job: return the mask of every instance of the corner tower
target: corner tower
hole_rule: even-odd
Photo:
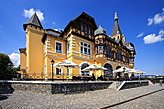
[[[95,43],[96,53],[96,57],[102,57],[100,58],[105,57],[105,53],[106,41],[106,33],[105,29],[104,29],[100,26],[99,25],[98,29],[96,29],[94,33],[95,39]]]
[[[40,78],[41,80],[41,75],[43,71],[43,45],[41,40],[44,33],[44,30],[38,17],[36,13],[34,13],[31,17],[23,26],[24,29],[26,33],[26,76],[24,77],[29,78],[38,79]]]

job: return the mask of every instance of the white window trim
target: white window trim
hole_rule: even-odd
[[[71,53],[70,52],[70,41],[68,41],[67,44],[67,54]],[[69,48],[68,46],[69,44]]]
[[[57,52],[56,51],[56,43],[61,43],[61,53],[58,54],[62,54],[63,52],[63,42],[59,41],[55,41],[55,53],[59,53]]]
[[[81,54],[89,55],[90,56],[92,55],[92,45],[89,43],[83,41],[80,41],[79,53]],[[86,46],[85,48],[87,48],[87,53],[87,54],[84,53],[84,42],[85,43],[87,44],[87,47]],[[81,42],[83,43],[83,53],[81,53]],[[91,55],[88,54],[88,50],[89,48],[90,49],[90,54]],[[90,45],[90,48],[89,47],[88,49],[88,44],[89,45]]]

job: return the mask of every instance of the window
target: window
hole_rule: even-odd
[[[113,58],[114,60],[114,51],[111,51],[110,54],[110,58]]]
[[[91,55],[92,46],[89,44],[85,42],[81,42],[80,52],[83,54]]]
[[[118,51],[117,54],[117,60],[123,61],[122,60],[122,56],[120,51]]]
[[[106,57],[109,58],[110,58],[110,47],[108,46],[106,46]]]
[[[87,63],[83,63],[81,66],[81,75],[84,76],[89,76],[89,71],[84,71],[82,70],[90,65]]]
[[[67,44],[67,54],[68,54],[70,50],[69,51],[70,45],[69,41]]]
[[[62,53],[62,43],[60,42],[56,42],[56,53]]]
[[[57,68],[56,69],[56,75],[61,75],[61,69]]]
[[[103,54],[104,48],[103,46],[98,46],[98,54]]]
[[[130,63],[134,63],[134,58],[132,57],[130,57]]]
[[[67,74],[65,75],[69,76],[69,68],[67,68]]]
[[[127,55],[125,58],[125,62],[128,63],[129,63],[129,57]]]
[[[89,34],[92,34],[92,30],[88,24],[83,22],[81,24],[81,31],[84,32],[84,36],[87,37],[88,37]]]

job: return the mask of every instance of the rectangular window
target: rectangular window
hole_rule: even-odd
[[[69,51],[70,47],[70,43],[68,41],[67,46],[67,54],[68,54],[70,50]]]
[[[129,63],[129,57],[127,55],[125,58],[125,62],[128,63]]]
[[[114,51],[111,51],[110,54],[110,58],[113,58],[114,60]]]
[[[110,58],[110,47],[108,46],[106,46],[106,57],[109,58]]]
[[[103,46],[98,46],[98,54],[103,54]]]
[[[56,75],[61,75],[61,69],[57,68],[56,69]]]
[[[120,51],[118,51],[117,54],[117,60],[123,61],[122,60],[122,56]]]
[[[92,46],[89,44],[85,42],[81,42],[80,50],[81,54],[84,54],[91,55],[92,51],[91,53],[92,49]]]
[[[67,76],[69,76],[69,68],[67,68]]]
[[[56,42],[56,53],[62,53],[62,43],[60,42]]]

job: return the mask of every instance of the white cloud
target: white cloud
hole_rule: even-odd
[[[142,32],[140,33],[136,36],[138,38],[143,36],[145,34]]]
[[[164,30],[160,30],[158,35],[154,34],[150,34],[144,37],[143,39],[145,44],[152,44],[160,41],[164,41],[164,37],[163,39],[164,34]]]
[[[164,30],[160,30],[159,33],[160,36],[164,36]]]
[[[14,52],[9,55],[9,56],[14,65],[15,66],[19,66],[20,64],[20,54],[15,52]]]
[[[64,29],[58,28],[54,28],[55,31],[64,31]]]
[[[164,8],[162,8],[162,12],[160,13],[155,14],[153,18],[148,18],[148,25],[157,24],[163,23],[164,21]]]
[[[24,9],[24,17],[28,17],[29,18],[36,12],[37,15],[40,21],[44,21],[44,17],[43,12],[42,13],[39,9],[35,10],[32,8],[28,10]]]

